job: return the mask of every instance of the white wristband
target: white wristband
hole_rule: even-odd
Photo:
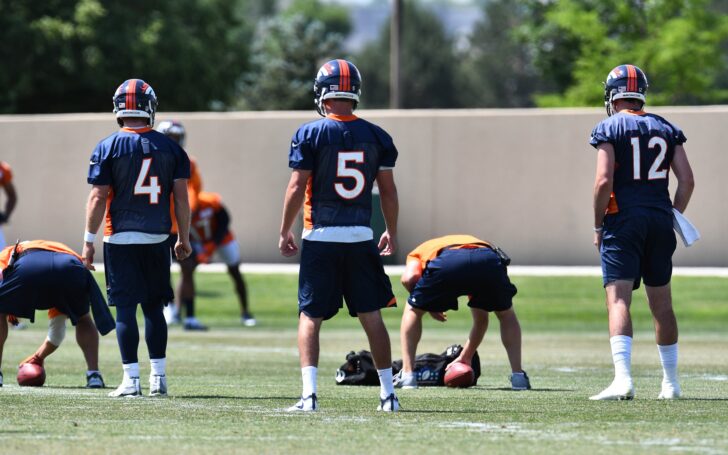
[[[96,235],[96,234],[86,231],[84,234],[84,241],[89,243],[93,243],[95,241]]]
[[[603,228],[601,227],[594,227],[593,230],[598,233],[598,232],[602,232],[603,230]]]

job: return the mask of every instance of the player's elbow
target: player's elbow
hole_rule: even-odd
[[[414,288],[416,284],[419,280],[419,276],[406,273],[402,275],[401,279],[401,283],[405,289],[409,292],[411,292]]]
[[[682,176],[678,178],[678,187],[692,193],[695,187],[695,180],[693,175],[690,172],[688,175]]]
[[[611,192],[612,186],[612,179],[606,176],[598,176],[595,181],[594,189],[595,193],[599,193],[609,191]]]

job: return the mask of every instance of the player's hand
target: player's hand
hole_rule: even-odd
[[[395,236],[390,234],[389,231],[385,231],[382,235],[379,241],[378,246],[381,256],[390,256],[395,252],[396,248],[396,241]]]
[[[189,241],[184,241],[178,238],[174,248],[176,257],[180,261],[185,259],[190,256],[192,252],[192,248]]]
[[[429,312],[430,316],[434,319],[441,322],[446,322],[447,320],[447,314],[444,312],[436,312],[433,311]]]
[[[298,247],[295,241],[295,238],[290,230],[285,235],[281,235],[279,239],[279,249],[282,255],[286,257],[290,257],[295,255],[298,251]]]
[[[600,249],[602,241],[602,231],[598,231],[600,232],[594,232],[594,238],[593,243],[599,252],[600,250]]]
[[[43,366],[44,360],[36,355],[37,354],[34,354],[21,361],[19,365],[22,365],[28,363]]]
[[[82,251],[82,258],[84,264],[88,270],[95,271],[95,266],[94,268],[93,261],[95,252],[95,248],[93,243],[88,242],[84,242],[84,245]]]
[[[447,371],[453,364],[458,363],[463,363],[472,366],[471,363],[472,359],[467,359],[467,360],[459,356],[446,366],[445,370]]]

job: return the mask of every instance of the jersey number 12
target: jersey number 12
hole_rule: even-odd
[[[648,172],[648,180],[666,179],[667,175],[667,169],[660,169],[666,156],[667,148],[667,142],[662,137],[654,136],[648,141],[648,149],[653,149],[657,147],[659,151]],[[631,140],[633,155],[633,180],[641,180],[641,160],[640,137],[633,137]]]
[[[149,195],[149,204],[158,204],[160,195],[162,190],[158,182],[158,176],[149,176],[150,166],[151,166],[152,158],[143,159],[141,168],[134,187],[134,195]],[[148,184],[144,184],[148,176]]]

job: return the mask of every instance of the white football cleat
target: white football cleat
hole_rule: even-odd
[[[400,405],[398,399],[394,393],[391,393],[388,397],[384,399],[380,398],[380,404],[377,409],[377,411],[392,412],[396,412],[400,410]]]
[[[158,397],[156,396],[164,397],[168,396],[167,390],[167,386],[166,375],[150,375],[149,381],[150,385],[150,389],[149,396],[152,397]]]
[[[416,377],[413,372],[406,374],[400,370],[393,378],[393,384],[395,388],[410,389],[417,389],[418,387],[417,381]]]
[[[675,400],[681,398],[681,386],[677,383],[663,383],[661,391],[659,395],[658,394],[658,399],[663,400]]]
[[[135,377],[129,378],[125,377],[122,381],[118,388],[108,394],[109,397],[141,397],[142,395],[140,381],[139,377]]]
[[[247,327],[251,327],[256,326],[257,322],[255,318],[251,315],[245,315],[241,317],[241,323],[242,323]]]
[[[316,394],[312,394],[306,398],[302,396],[298,402],[294,405],[286,409],[287,412],[316,412],[318,409],[317,397]]]
[[[588,399],[593,400],[610,400],[614,401],[631,400],[634,398],[634,388],[631,381],[615,381],[611,385],[597,395],[593,395]]]

